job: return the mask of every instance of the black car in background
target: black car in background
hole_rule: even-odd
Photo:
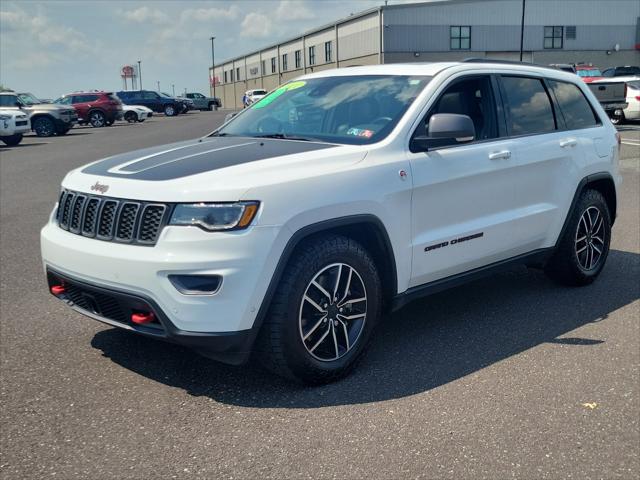
[[[177,98],[168,95],[153,91],[143,90],[138,90],[134,91],[120,91],[116,94],[124,104],[131,105],[141,105],[149,108],[155,112],[163,113],[168,116],[175,116],[182,112],[187,108],[184,102]]]
[[[636,66],[620,66],[616,67],[612,67],[605,70],[601,73],[605,77],[609,77],[632,76],[640,76],[640,67]]]

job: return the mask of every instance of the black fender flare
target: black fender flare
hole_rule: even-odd
[[[295,249],[309,236],[331,231],[337,228],[357,225],[368,224],[376,228],[381,237],[385,253],[390,255],[391,275],[390,283],[393,287],[392,296],[397,294],[397,264],[391,242],[387,230],[380,218],[372,214],[356,214],[322,221],[302,227],[291,236],[281,254],[262,301],[251,330],[251,343],[252,345],[263,323],[278,285],[286,267]]]

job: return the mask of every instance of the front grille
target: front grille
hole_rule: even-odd
[[[162,229],[167,222],[170,206],[165,204],[150,203],[86,195],[66,190],[61,193],[56,217],[59,227],[72,233],[102,240],[145,245],[155,245]]]
[[[94,291],[88,291],[79,286],[68,283],[65,286],[65,295],[76,305],[80,308],[87,311],[121,323],[128,323],[129,317],[116,299],[112,296],[102,293]]]

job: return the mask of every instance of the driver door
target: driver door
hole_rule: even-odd
[[[450,113],[468,115],[474,123],[475,139],[467,143],[455,143],[409,154],[414,185],[412,205],[412,271],[410,287],[427,283],[489,264],[519,253],[512,251],[511,241],[513,222],[516,215],[513,211],[514,195],[511,166],[515,150],[513,141],[501,138],[504,128],[497,106],[496,82],[489,74],[454,78],[444,89],[421,123],[414,135],[424,135],[430,116],[436,113]]]

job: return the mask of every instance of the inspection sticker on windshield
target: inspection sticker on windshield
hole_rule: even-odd
[[[374,134],[376,132],[366,129],[351,128],[347,131],[347,135],[352,135],[367,138],[371,138]]]
[[[302,87],[307,83],[304,81],[296,81],[284,85],[278,88],[266,96],[256,103],[252,105],[251,109],[259,109],[264,107],[270,104],[280,96],[286,92],[292,90]]]

